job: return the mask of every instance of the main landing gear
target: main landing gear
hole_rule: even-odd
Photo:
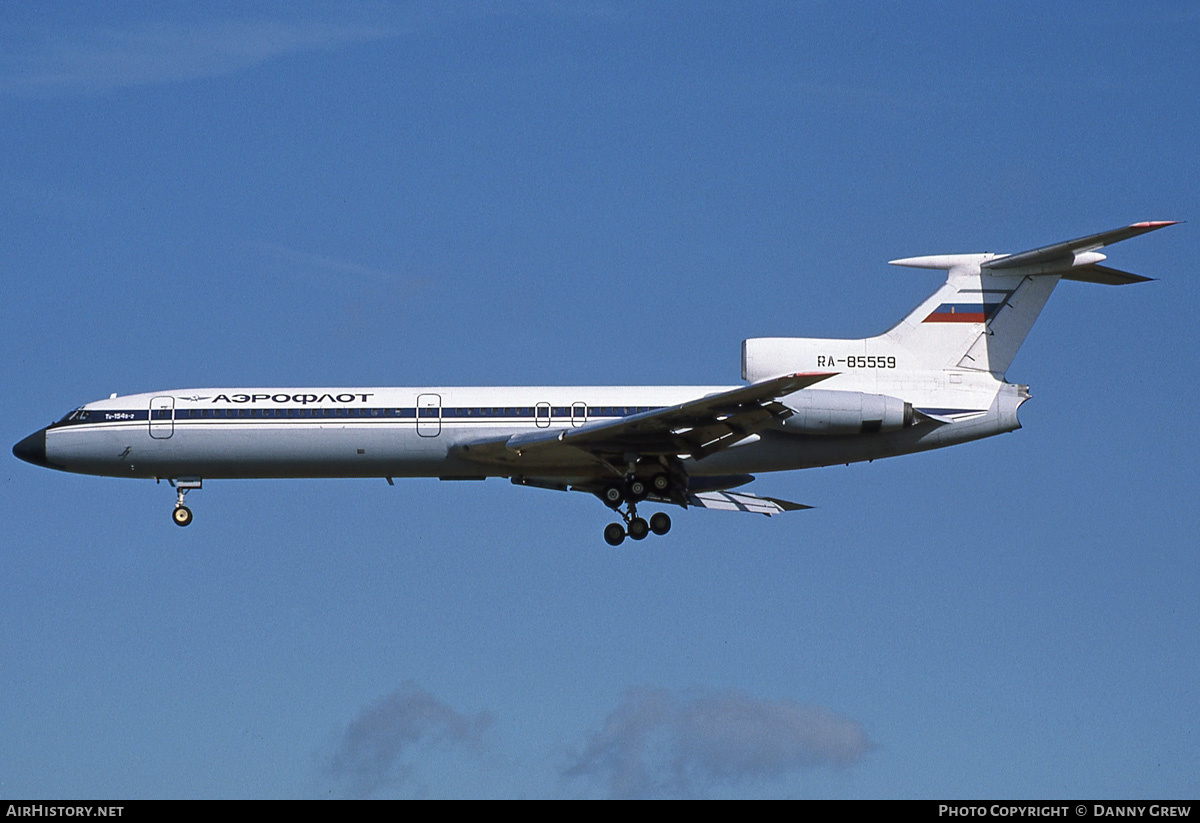
[[[624,484],[612,483],[605,487],[600,494],[603,501],[623,518],[624,524],[612,523],[604,528],[604,539],[611,546],[619,546],[627,536],[635,540],[644,540],[650,532],[663,536],[671,529],[671,519],[666,513],[656,512],[648,521],[637,515],[636,505],[652,493],[665,496],[672,484],[666,473],[659,473],[645,479],[635,476],[629,477]],[[620,509],[623,503],[626,508],[625,512]]]
[[[671,529],[671,519],[665,512],[656,512],[648,521],[635,513],[629,514],[621,512],[626,521],[625,527],[618,523],[612,523],[604,528],[604,539],[610,545],[615,547],[621,544],[627,536],[635,540],[642,540],[651,532],[657,535],[664,535]]]
[[[185,504],[185,495],[189,490],[201,488],[203,482],[199,479],[170,481],[177,491],[177,500],[172,515],[174,523],[181,527],[189,526],[193,519],[193,513]]]

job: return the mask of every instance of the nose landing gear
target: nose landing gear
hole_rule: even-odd
[[[185,495],[189,490],[202,488],[202,479],[177,479],[171,482],[177,491],[177,500],[172,514],[172,518],[175,524],[181,527],[189,526],[193,519],[193,513],[185,504]]]

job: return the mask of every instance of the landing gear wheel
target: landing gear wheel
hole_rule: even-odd
[[[172,517],[176,525],[183,527],[187,526],[193,521],[193,514],[187,506],[180,505],[174,509]]]
[[[605,527],[604,532],[604,538],[607,543],[612,546],[619,546],[624,540],[626,536],[625,530],[619,523],[612,523]]]
[[[621,505],[625,497],[625,492],[620,486],[614,484],[606,486],[603,490],[602,495],[603,502],[611,508],[616,509]]]
[[[657,512],[650,518],[649,527],[656,535],[664,535],[671,529],[671,521],[668,515],[662,512]]]
[[[649,492],[646,483],[640,479],[635,477],[629,480],[627,484],[627,495],[629,499],[634,502],[639,502],[645,499]]]
[[[650,481],[650,486],[654,493],[659,494],[665,493],[669,488],[671,484],[670,478],[665,474],[660,473],[653,476]]]
[[[648,535],[650,527],[645,519],[638,517],[633,517],[628,524],[628,533],[631,538],[635,540],[642,540]]]

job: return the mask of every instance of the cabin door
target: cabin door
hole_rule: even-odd
[[[436,437],[441,433],[442,415],[441,398],[439,394],[428,393],[419,395],[417,402],[417,433],[423,437]]]
[[[151,437],[155,439],[168,439],[173,435],[174,398],[169,396],[153,398],[150,402],[149,419],[149,432]]]
[[[571,412],[571,426],[576,427],[584,425],[587,421],[587,408],[585,403],[580,402],[572,403]]]

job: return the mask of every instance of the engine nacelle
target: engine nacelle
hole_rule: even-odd
[[[817,435],[840,435],[896,431],[915,424],[913,405],[895,397],[859,392],[807,389],[781,399],[783,403],[796,413],[782,421],[782,427],[789,432]]]

